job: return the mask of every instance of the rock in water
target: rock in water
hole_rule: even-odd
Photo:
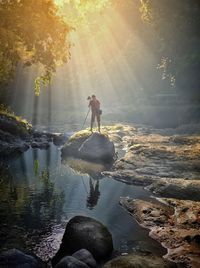
[[[72,268],[89,268],[89,266],[84,263],[85,262],[80,261],[77,259],[71,256],[67,256],[62,259],[61,260],[55,267],[56,268],[69,268],[67,267]]]
[[[56,254],[52,261],[53,267],[65,256],[70,255],[74,253],[79,250],[84,248],[91,252],[96,261],[105,260],[112,254],[113,248],[112,236],[106,227],[101,223],[94,219],[88,217],[82,216],[77,216],[72,218],[67,225],[64,235],[62,239],[62,243],[59,250]]]
[[[0,258],[0,267],[11,268],[15,267],[16,268],[40,268],[44,267],[42,264],[42,262],[37,260],[37,259],[32,256],[26,254],[16,249],[12,249],[5,252],[1,253]]]
[[[107,263],[102,267],[107,268],[176,268],[177,266],[176,264],[169,262],[159,257],[151,255],[146,255],[148,256],[143,255],[129,254],[131,255],[119,257],[112,260]]]
[[[90,161],[97,162],[101,162],[105,163],[112,162],[114,158],[115,154],[115,150],[114,143],[110,141],[108,137],[102,134],[98,133],[89,134],[87,133],[88,134],[78,136],[78,135],[73,138],[69,139],[69,140],[62,149],[62,156],[65,157],[73,156],[74,157],[79,158]]]
[[[86,249],[82,249],[76,252],[72,255],[74,257],[80,261],[84,262],[85,263],[89,266],[93,268],[94,268],[98,265],[97,264],[91,253],[87,250]]]
[[[103,162],[112,161],[115,154],[115,151],[113,142],[110,141],[109,138],[102,134],[98,133],[94,133],[84,142],[83,143],[79,149],[79,151],[81,154],[82,158],[95,161],[102,160]]]

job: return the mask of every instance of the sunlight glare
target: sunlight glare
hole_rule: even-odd
[[[94,19],[97,14],[101,14],[106,8],[110,6],[111,2],[111,0],[55,0],[55,3],[58,5],[59,9],[63,16],[70,25],[73,25],[73,27],[84,26],[82,25],[86,26],[89,22],[90,18],[94,16]]]

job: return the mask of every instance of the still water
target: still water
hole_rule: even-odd
[[[76,215],[84,215],[93,217],[105,224],[112,234],[115,248],[124,253],[140,250],[150,251],[158,255],[165,253],[164,249],[156,242],[148,237],[148,232],[140,227],[134,220],[118,203],[121,196],[129,196],[135,198],[140,198],[146,200],[150,199],[150,193],[137,186],[131,186],[106,177],[101,178],[97,176],[94,179],[87,174],[82,174],[74,170],[61,161],[61,150],[52,144],[48,150],[30,149],[23,154],[18,158],[10,161],[7,165],[7,169],[2,168],[0,178],[0,250],[12,248],[27,249],[35,253],[44,260],[47,260],[55,254],[59,247],[66,224],[70,218]]]

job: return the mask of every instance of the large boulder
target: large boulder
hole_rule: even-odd
[[[37,259],[34,257],[30,255],[28,255],[16,249],[11,249],[0,254],[0,267],[11,268],[15,267],[16,268],[40,268],[44,267],[44,265],[41,260]]]
[[[106,135],[98,133],[93,133],[88,135],[88,132],[86,135],[76,136],[72,139],[69,139],[69,140],[62,149],[62,156],[65,157],[73,156],[74,157],[79,158],[90,161],[97,162],[101,162],[105,163],[112,162],[114,158],[115,154],[115,149],[114,144]]]
[[[130,255],[118,257],[110,261],[103,266],[103,268],[162,268],[175,268],[178,266],[177,265],[171,262],[169,262],[159,257],[151,255],[142,255],[130,254]]]
[[[54,267],[64,256],[71,255],[77,251],[84,248],[88,250],[92,254],[96,261],[100,261],[105,260],[112,254],[113,248],[112,236],[106,227],[101,223],[95,219],[83,216],[76,216],[69,221],[66,228],[62,241],[60,248],[56,254],[52,261]]]

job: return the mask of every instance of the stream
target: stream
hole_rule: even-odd
[[[0,181],[1,185],[0,190],[0,251],[12,248],[24,249],[35,253],[45,261],[54,256],[59,247],[66,225],[70,218],[77,215],[83,215],[93,217],[106,225],[112,234],[115,249],[124,254],[137,251],[148,251],[160,256],[164,254],[165,250],[155,241],[148,236],[148,231],[140,227],[134,220],[119,204],[119,198],[122,196],[128,196],[145,200],[151,200],[151,193],[138,186],[127,185],[121,182],[105,177],[96,176],[93,178],[87,174],[83,174],[70,168],[66,163],[62,163],[60,148],[55,146],[51,143],[49,150],[30,149],[17,158],[11,160],[7,163],[6,168],[1,167]]]

